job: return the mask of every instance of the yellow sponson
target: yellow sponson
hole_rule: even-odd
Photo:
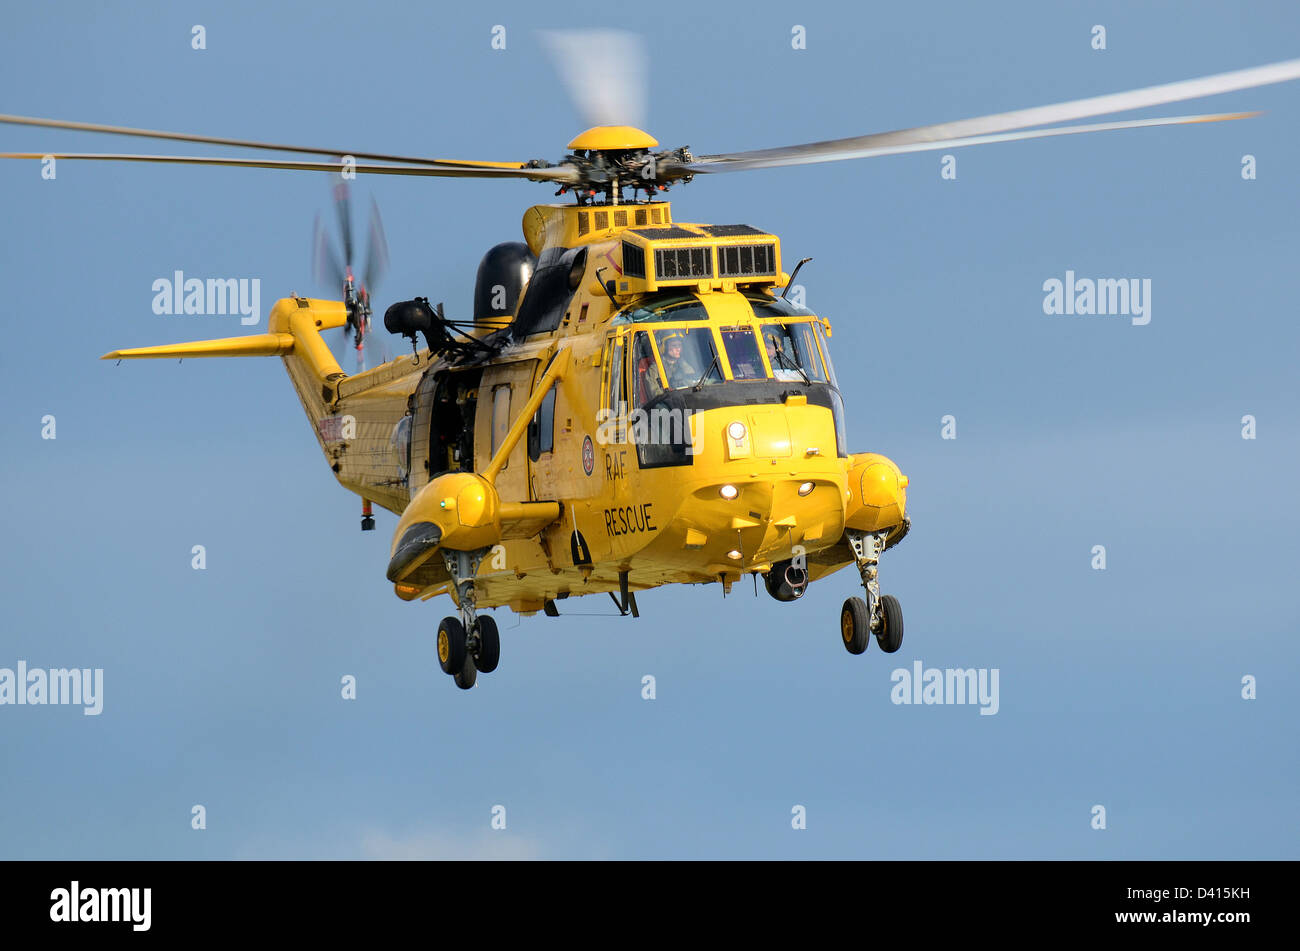
[[[567,147],[574,150],[619,150],[652,148],[660,143],[646,132],[630,126],[597,126],[588,129],[573,139]]]
[[[403,514],[394,536],[393,551],[405,530],[411,523],[424,522],[436,524],[441,530],[440,548],[467,551],[496,544],[501,538],[501,503],[496,487],[476,473],[456,472],[437,477],[419,492]]]
[[[849,459],[848,487],[850,494],[846,507],[846,527],[860,531],[875,532],[901,524],[905,516],[908,479],[893,461],[882,455],[871,453],[851,455]]]
[[[511,502],[502,500],[494,484],[482,475],[468,472],[453,472],[440,475],[418,492],[402,514],[394,533],[390,554],[395,554],[403,535],[411,526],[422,523],[436,525],[441,533],[436,547],[467,551],[496,544],[504,538],[530,537],[560,516],[562,508],[558,502]]]

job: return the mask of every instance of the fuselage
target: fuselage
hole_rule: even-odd
[[[667,203],[610,207],[540,206],[525,214],[525,235],[538,260],[513,319],[519,333],[487,359],[447,362],[419,352],[354,377],[340,378],[317,426],[322,445],[344,486],[402,515],[393,544],[414,524],[447,521],[449,474],[486,472],[497,457],[492,483],[501,504],[557,502],[559,516],[545,524],[522,516],[494,537],[478,533],[474,544],[487,549],[476,574],[477,604],[534,612],[549,600],[618,589],[621,572],[636,590],[667,583],[733,582],[744,574],[805,557],[812,579],[853,561],[843,537],[846,525],[874,531],[903,521],[906,480],[884,456],[852,456],[845,441],[844,408],[829,349],[830,322],[774,293],[789,278],[780,268],[779,240],[747,226],[672,225]],[[455,592],[440,558],[432,557],[397,583],[397,594],[408,599]],[[543,398],[536,391],[552,361],[567,350],[565,368]],[[502,454],[517,424],[527,432]]]

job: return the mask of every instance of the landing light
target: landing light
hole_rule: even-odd
[[[719,492],[722,498],[726,500],[734,500],[738,495],[738,489],[733,485],[727,484],[720,487]]]
[[[814,483],[810,482],[803,482],[798,489],[798,495],[801,497],[805,497],[813,491]]]

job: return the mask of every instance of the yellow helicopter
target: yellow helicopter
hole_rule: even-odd
[[[898,651],[904,634],[900,603],[879,590],[878,561],[908,534],[907,477],[886,455],[849,450],[844,404],[830,353],[831,323],[788,296],[802,261],[788,274],[780,238],[746,223],[716,225],[679,221],[662,192],[695,176],[1080,133],[1244,118],[1254,112],[1175,116],[1078,125],[1050,125],[1300,78],[1300,59],[1213,76],[1037,108],[857,137],[755,151],[695,156],[688,148],[664,149],[608,97],[587,113],[593,126],[572,139],[560,162],[476,162],[321,149],[9,115],[0,122],[331,157],[314,160],[67,153],[0,153],[2,158],[136,161],[433,177],[518,178],[555,185],[570,202],[529,207],[522,216],[523,241],[497,244],[477,269],[472,320],[455,320],[423,297],[392,304],[384,316],[385,329],[410,341],[412,352],[362,372],[346,374],[321,334],[333,329],[351,332],[359,349],[370,326],[372,276],[353,277],[350,217],[343,204],[344,258],[331,269],[342,281],[342,301],[290,296],[272,306],[265,334],[114,351],[103,359],[279,356],[338,482],[363,499],[362,529],[373,529],[372,503],[398,514],[386,575],[403,601],[449,595],[459,611],[437,626],[440,667],[465,689],[498,666],[501,638],[487,607],[556,616],[564,599],[608,592],[622,614],[638,615],[636,592],[668,584],[721,583],[725,592],[746,573],[759,576],[777,601],[798,600],[812,582],[851,564],[866,592],[843,603],[839,632],[848,651],[860,655],[874,637],[885,652]],[[574,86],[600,100],[603,79],[589,76]]]

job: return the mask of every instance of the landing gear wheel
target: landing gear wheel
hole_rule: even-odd
[[[437,648],[440,665],[444,673],[457,675],[464,665],[467,656],[466,633],[460,621],[453,617],[446,617],[440,622],[437,633]]]
[[[475,627],[478,639],[478,647],[472,656],[474,665],[479,673],[492,673],[498,667],[500,652],[500,645],[498,629],[494,619],[488,616],[480,616],[475,622]]]
[[[852,654],[862,654],[870,644],[870,614],[864,599],[854,597],[846,600],[842,607],[840,627],[844,646]]]
[[[477,675],[477,670],[472,657],[466,656],[462,669],[454,675],[454,679],[456,684],[460,689],[467,690],[475,686]]]
[[[897,598],[891,595],[884,595],[881,599],[881,616],[882,622],[880,630],[876,634],[877,642],[882,650],[887,653],[896,652],[901,646],[903,638],[904,629],[900,603]]]

